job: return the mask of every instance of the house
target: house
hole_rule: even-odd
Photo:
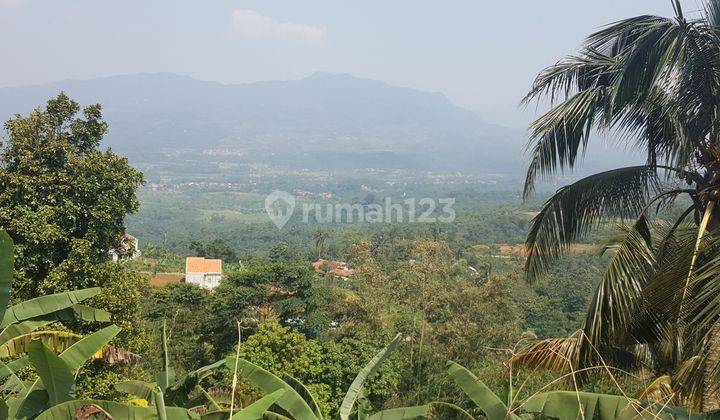
[[[312,263],[314,270],[319,273],[324,275],[329,274],[342,279],[346,280],[352,275],[354,271],[348,264],[344,262],[327,260],[323,259],[320,259]]]
[[[222,260],[218,259],[207,259],[203,257],[187,257],[186,259],[185,282],[195,284],[205,289],[211,290],[219,286],[222,276]]]
[[[119,250],[113,249],[109,249],[109,254],[113,262],[117,262],[121,259],[129,258],[127,259],[134,259],[140,256],[141,254],[139,247],[139,243],[137,238],[129,234],[125,233],[121,240],[121,245]]]

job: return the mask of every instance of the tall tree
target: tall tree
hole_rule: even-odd
[[[549,367],[563,367],[569,359],[577,370],[606,361],[623,367],[643,365],[653,368],[659,374],[671,374],[674,399],[709,410],[716,408],[720,375],[720,210],[720,0],[706,0],[704,9],[694,18],[685,15],[678,0],[673,0],[674,16],[669,18],[645,15],[619,21],[589,36],[580,51],[541,72],[525,100],[550,98],[552,108],[531,124],[530,161],[524,195],[531,195],[537,178],[576,167],[596,131],[615,138],[618,143],[643,151],[646,164],[607,171],[584,178],[555,192],[533,221],[526,243],[528,254],[526,270],[531,281],[541,275],[555,258],[568,250],[569,245],[602,223],[622,219],[631,221],[625,228],[626,237],[614,247],[614,255],[592,301],[582,329],[572,337],[538,343],[516,357],[514,362]],[[675,220],[657,217],[658,210],[673,202],[685,203],[682,214]]]
[[[126,158],[120,157],[109,150],[100,151],[100,143],[109,126],[102,118],[101,105],[91,105],[83,109],[80,117],[80,106],[61,92],[57,97],[48,101],[44,110],[37,108],[27,116],[17,115],[5,123],[7,136],[0,153],[0,227],[6,230],[16,243],[16,276],[14,294],[24,298],[34,297],[40,294],[96,285],[97,281],[91,274],[93,265],[107,261],[109,249],[122,249],[125,215],[138,209],[136,191],[143,181],[142,174],[130,167]],[[65,278],[61,285],[51,279]]]
[[[313,234],[313,239],[316,250],[318,255],[318,259],[320,259],[325,248],[328,237],[329,239],[329,234],[325,231],[318,227],[318,228]]]
[[[190,250],[194,252],[196,256],[222,260],[227,263],[233,263],[237,262],[237,254],[231,245],[221,238],[217,238],[212,240],[204,242],[196,240],[193,240],[189,245]]]

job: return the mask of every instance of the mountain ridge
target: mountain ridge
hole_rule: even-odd
[[[105,144],[136,161],[179,150],[238,149],[244,151],[241,160],[316,167],[326,165],[324,155],[337,156],[348,162],[350,167],[366,167],[377,163],[380,167],[429,170],[512,171],[521,166],[522,136],[513,130],[486,122],[474,112],[455,105],[441,92],[429,92],[350,75],[317,72],[300,79],[233,84],[199,80],[174,73],[143,73],[109,76],[83,80],[70,79],[45,84],[0,88],[0,117],[6,120],[16,113],[25,114],[62,90],[83,105],[100,103],[110,128]]]

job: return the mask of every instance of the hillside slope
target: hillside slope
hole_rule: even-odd
[[[83,81],[69,80],[49,84],[0,89],[0,118],[5,120],[17,112],[25,113],[62,90],[83,104],[100,102],[111,128],[106,144],[137,161],[150,162],[180,151],[192,151],[247,162],[258,162],[282,166],[337,169],[358,167],[489,172],[512,172],[521,168],[522,135],[506,128],[484,122],[479,116],[453,104],[442,94],[392,86],[381,82],[344,75],[317,73],[304,79],[231,85],[203,81],[167,73],[116,76]]]

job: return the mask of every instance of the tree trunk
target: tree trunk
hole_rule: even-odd
[[[711,332],[705,355],[703,370],[703,385],[701,405],[701,409],[703,413],[720,410],[720,395],[718,392],[720,389],[719,384],[713,380],[713,374],[720,363],[720,326],[715,326]],[[703,218],[706,222],[706,225],[701,227],[704,231],[699,234],[700,238],[705,230],[717,233],[720,229],[720,218],[718,214],[718,208],[712,201],[707,204],[706,213]]]
[[[713,330],[705,357],[704,369],[703,390],[701,408],[703,413],[720,410],[720,396],[718,393],[719,387],[717,382],[713,381],[713,375],[714,371],[720,362],[720,328],[716,326]]]
[[[720,398],[718,394],[718,385],[713,380],[713,373],[720,362],[720,327],[714,327],[711,332],[704,356],[702,393],[701,404],[701,409],[703,413],[718,410],[720,409]],[[720,221],[714,201],[708,201],[699,226],[697,239],[691,261],[690,268],[683,291],[678,318],[678,323],[682,314],[689,284],[696,267],[697,259],[700,251],[702,240],[706,232],[711,231],[717,231],[720,226]],[[681,333],[681,329],[677,332]]]

